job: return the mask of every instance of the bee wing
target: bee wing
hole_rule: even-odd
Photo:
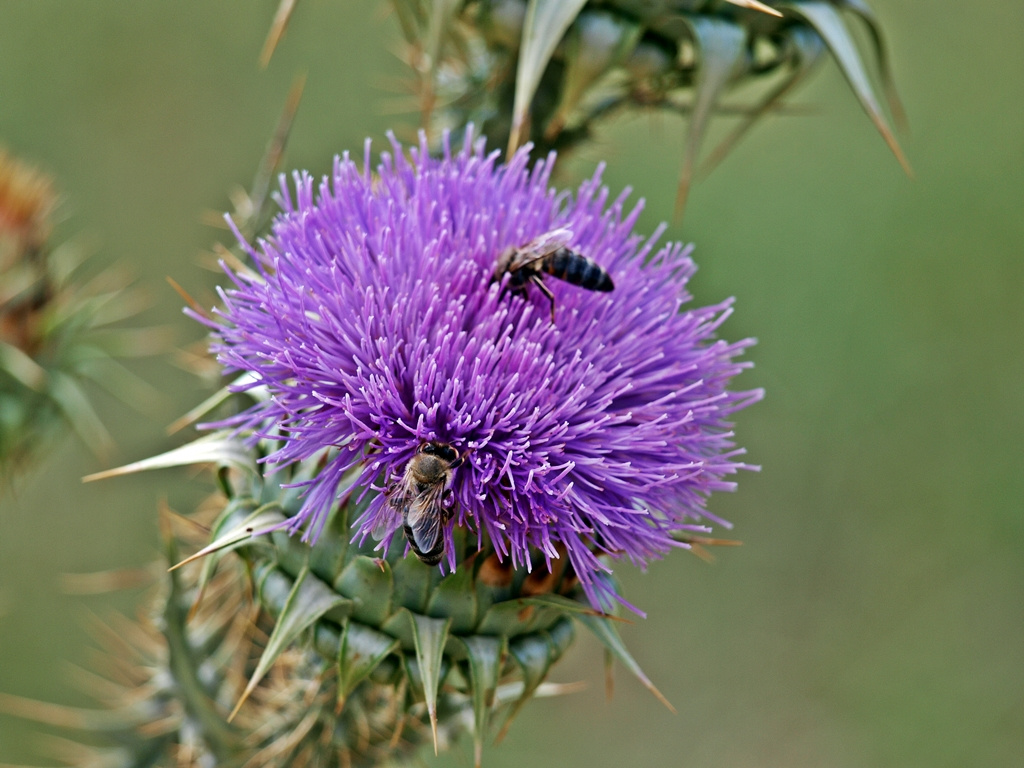
[[[573,237],[573,231],[565,228],[558,228],[540,235],[522,249],[546,253],[551,253],[562,247],[567,246]]]
[[[423,552],[430,552],[435,548],[441,536],[442,528],[442,522],[445,516],[442,504],[445,488],[432,489],[422,494],[411,503],[405,515],[405,523],[412,535],[416,548]]]
[[[400,527],[402,518],[393,504],[387,502],[380,511],[374,524],[371,529],[371,536],[376,541],[382,541]]]
[[[568,245],[573,236],[573,231],[565,228],[558,228],[540,235],[515,251],[508,268],[508,272],[514,272],[553,253],[559,249]]]

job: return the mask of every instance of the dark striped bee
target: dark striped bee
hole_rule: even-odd
[[[444,443],[429,440],[421,444],[405,468],[402,479],[388,490],[390,506],[402,515],[404,533],[414,554],[426,565],[436,565],[441,559],[445,550],[444,525],[453,517],[454,494],[451,488],[455,470],[463,461],[456,449]],[[375,538],[383,538],[379,531],[374,531]]]
[[[543,275],[547,274],[587,290],[605,292],[613,290],[614,286],[608,272],[591,259],[567,247],[573,233],[569,230],[559,228],[543,234],[521,247],[507,249],[498,260],[494,280],[500,280],[504,274],[509,273],[508,290],[524,295],[528,285],[532,283],[548,298],[551,306],[551,318],[554,323],[555,303],[554,296],[543,281]]]

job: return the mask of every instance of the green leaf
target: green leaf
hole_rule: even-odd
[[[791,2],[779,6],[791,10],[804,19],[821,35],[837,60],[841,70],[873,123],[907,174],[912,176],[912,170],[882,112],[854,41],[836,8],[825,2]]]
[[[338,697],[339,711],[345,700],[355,689],[387,656],[398,648],[399,641],[354,621],[347,621],[339,643],[338,658],[339,679],[338,684]]]
[[[494,696],[498,683],[505,654],[505,639],[496,637],[476,635],[460,639],[466,650],[474,718],[473,736],[474,742],[474,768],[481,767],[483,741],[489,713],[494,703]]]
[[[525,18],[517,68],[513,112],[513,121],[507,153],[509,157],[522,142],[523,134],[532,101],[544,72],[564,34],[585,5],[586,0],[529,0]]]
[[[314,576],[309,576],[308,570],[303,570],[296,579],[285,604],[277,617],[273,630],[262,655],[240,699],[228,719],[232,720],[244,702],[281,653],[295,641],[299,635],[332,609],[341,608],[351,604],[349,600],[336,593]]]
[[[627,667],[640,682],[663,704],[675,714],[675,709],[653,684],[646,675],[627,649],[613,623],[605,617],[578,614],[574,617],[586,626],[605,647],[607,651]]]
[[[744,56],[746,33],[743,28],[722,18],[699,15],[686,15],[684,19],[692,31],[698,48],[698,70],[694,89],[695,99],[689,121],[683,162],[675,205],[677,214],[681,214],[685,208],[694,169],[703,137],[714,108],[720,96],[732,78]]]
[[[435,754],[438,753],[437,726],[437,696],[442,668],[442,661],[451,623],[451,619],[436,619],[406,611],[410,618],[416,657],[431,725]]]
[[[49,394],[56,403],[75,431],[86,445],[95,455],[102,456],[108,453],[113,447],[113,440],[92,407],[87,397],[74,379],[67,375],[54,370],[50,376]]]

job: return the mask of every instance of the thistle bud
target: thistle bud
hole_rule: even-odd
[[[129,400],[151,402],[153,389],[123,371],[116,382],[104,368],[113,358],[146,353],[157,339],[150,330],[127,331],[110,326],[138,312],[138,300],[122,276],[111,270],[87,283],[78,276],[85,258],[81,249],[68,242],[55,247],[51,242],[52,219],[58,200],[53,180],[46,174],[0,149],[0,469],[5,473],[35,457],[48,440],[69,424],[90,448],[102,455],[112,442],[92,407],[84,389],[86,381],[96,381]]]

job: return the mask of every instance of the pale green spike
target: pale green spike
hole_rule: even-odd
[[[505,655],[505,638],[475,635],[460,639],[466,650],[474,717],[473,721],[474,759],[475,768],[481,767],[483,741],[489,712],[492,706]]]
[[[255,377],[250,372],[246,372],[231,382],[231,384],[222,388],[168,426],[166,430],[168,434],[173,434],[186,426],[193,423],[201,418],[228,399],[234,394],[230,387],[234,387],[249,384],[255,381]]]
[[[552,663],[555,658],[554,645],[548,633],[542,632],[537,634],[514,639],[509,642],[509,652],[519,666],[522,677],[522,692],[511,708],[495,740],[496,744],[502,741],[515,718],[546,677]]]
[[[156,456],[116,468],[89,475],[83,478],[83,482],[90,482],[111,477],[156,469],[201,464],[211,464],[230,467],[256,475],[257,469],[252,451],[246,448],[242,440],[231,436],[226,432],[216,432],[202,437],[188,444]]]
[[[354,619],[370,626],[380,626],[392,613],[392,602],[394,583],[390,565],[383,560],[360,555],[353,558],[344,569],[334,585],[337,591],[352,598],[355,602]]]
[[[912,177],[912,170],[883,114],[855,43],[838,12],[831,4],[824,2],[790,2],[781,6],[804,18],[822,37],[835,57],[841,70],[877,129],[908,175]]]
[[[218,549],[205,554],[211,555],[204,559],[198,576],[195,595],[190,616],[196,611],[215,572],[223,553],[236,549],[249,539],[246,535]],[[220,538],[220,529],[224,527],[239,514],[244,515],[246,519],[258,515],[261,511],[255,508],[255,501],[250,498],[230,500],[224,510],[211,533],[216,538]],[[179,567],[180,563],[172,566],[169,571]],[[284,520],[283,516],[279,516],[280,520]]]
[[[519,599],[519,602],[531,605],[558,609],[558,611],[573,614],[584,614],[606,618],[613,621],[627,621],[624,619],[599,612],[588,605],[564,596],[552,593],[548,593]]]
[[[279,4],[266,40],[260,55],[260,63],[263,68],[267,67],[279,41],[283,35],[292,14],[297,4],[297,0],[280,0]]]
[[[812,30],[800,27],[794,27],[788,31],[788,42],[796,48],[797,56],[792,70],[778,86],[767,94],[764,98],[714,150],[703,165],[700,172],[704,177],[712,171],[739,142],[756,122],[779,104],[784,97],[809,75],[815,65],[821,61],[825,50],[824,44],[820,36]]]
[[[447,616],[452,620],[451,631],[455,633],[467,633],[473,631],[477,624],[478,598],[473,582],[472,569],[468,567],[461,567],[443,579],[433,592],[428,603],[426,614],[433,616]]]
[[[223,554],[232,551],[252,539],[255,533],[283,522],[286,518],[278,508],[265,506],[255,510],[240,522],[234,523],[224,532],[213,531],[216,536],[215,540],[197,552],[172,566],[169,570],[174,570],[196,560],[215,553]],[[246,499],[239,502],[239,506],[243,508],[252,504],[252,500]],[[234,518],[226,516],[222,519],[225,524]],[[232,504],[225,509],[234,511],[234,505]]]
[[[281,653],[298,638],[301,633],[330,611],[350,605],[351,601],[337,594],[307,570],[303,570],[295,580],[293,587],[276,621],[263,653],[242,695],[228,719],[232,720],[253,690]]]
[[[693,34],[699,50],[699,66],[694,90],[695,99],[689,121],[683,162],[675,205],[677,216],[683,212],[687,199],[693,172],[703,136],[715,104],[734,74],[744,54],[746,34],[742,27],[721,18],[688,14],[685,19]]]
[[[338,711],[342,708],[346,699],[363,680],[367,678],[383,659],[396,650],[399,645],[399,641],[354,621],[347,621],[341,637],[338,653]]]
[[[39,392],[44,392],[47,379],[47,372],[28,355],[20,349],[6,342],[0,341],[0,368],[29,389]]]
[[[885,43],[881,26],[873,10],[862,0],[844,0],[844,6],[861,18],[867,28],[874,47],[884,91],[894,120],[899,130],[905,132],[907,128],[907,121],[906,114],[896,88],[889,58],[888,49]]]
[[[241,222],[243,233],[250,237],[254,236],[264,224],[268,212],[276,205],[270,193],[272,186],[280,173],[286,148],[305,86],[306,74],[301,74],[294,79],[274,132],[266,148],[253,181],[251,191],[247,196],[249,208],[248,220]],[[264,280],[256,271],[246,268],[247,275],[253,275],[258,282]]]
[[[134,710],[126,707],[118,710],[105,710],[58,705],[24,698],[0,692],[0,710],[5,716],[16,717],[65,729],[71,729],[96,733],[112,732],[123,729],[129,729],[151,724],[151,715],[143,709]]]
[[[512,122],[507,153],[510,157],[522,142],[531,103],[538,87],[542,76],[558,44],[585,4],[587,0],[529,0],[524,24],[517,68]]]
[[[436,99],[434,86],[440,61],[443,38],[461,4],[461,0],[431,0],[425,36],[425,43],[422,53],[422,58],[417,67],[422,75],[421,98],[421,118],[423,126],[429,126]]]
[[[102,359],[102,370],[93,366],[79,366],[78,371],[81,376],[100,386],[120,401],[128,404],[135,410],[144,414],[153,410],[164,396],[161,392],[115,359],[115,355],[119,357],[129,357],[125,353],[97,350],[96,360]]]
[[[607,651],[624,664],[643,685],[663,704],[675,714],[676,710],[652,683],[629,652],[613,624],[607,617],[578,614],[574,617],[586,626],[605,647]]]
[[[779,11],[756,0],[726,0],[734,5],[748,9],[757,10],[770,15],[781,17],[782,15]]]
[[[461,0],[432,0],[427,24],[425,52],[428,58],[426,69],[432,81],[437,70],[443,38],[461,4]]]
[[[438,754],[437,721],[437,696],[445,646],[448,639],[451,619],[436,619],[406,611],[410,619],[416,657],[431,725],[435,754]]]
[[[174,681],[175,691],[182,701],[185,710],[204,735],[204,740],[219,762],[227,762],[226,758],[236,753],[241,736],[229,722],[225,720],[200,675],[203,658],[197,658],[199,649],[190,642],[187,626],[184,592],[178,573],[169,573],[169,591],[162,610],[163,633],[167,643],[167,667]],[[177,544],[170,532],[168,520],[165,515],[160,521],[166,560],[171,563],[179,556]]]
[[[421,9],[418,0],[392,0],[391,4],[393,8],[404,38],[411,44],[415,43],[419,36],[421,24],[420,13]]]
[[[88,398],[74,379],[58,371],[50,371],[50,378],[49,394],[70,424],[72,428],[95,455],[102,457],[109,453],[113,446],[113,440],[89,402]]]

